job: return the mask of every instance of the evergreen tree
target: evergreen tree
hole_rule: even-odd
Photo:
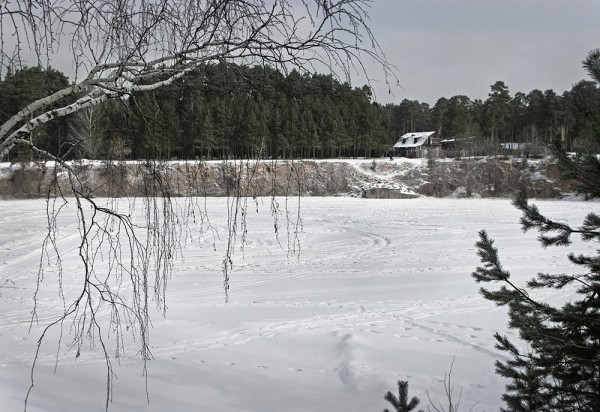
[[[561,97],[556,94],[552,89],[549,89],[544,92],[544,106],[545,120],[544,118],[545,127],[543,139],[545,143],[550,143],[555,135],[559,130],[561,122]]]
[[[195,153],[201,157],[203,156],[207,159],[211,159],[213,155],[213,150],[216,146],[216,142],[214,134],[214,128],[212,123],[212,119],[209,111],[205,110],[204,112],[199,134],[197,136],[194,141],[194,147]]]
[[[164,87],[161,93],[145,93],[135,97],[130,116],[130,131],[132,135],[134,154],[136,158],[146,159],[150,158],[157,159],[165,159],[177,154],[177,144],[180,134],[180,118],[177,110],[178,92],[174,86]]]
[[[50,95],[68,86],[68,79],[64,74],[51,68],[44,69],[39,67],[31,67],[7,73],[3,81],[0,81],[0,125],[31,103],[37,100]],[[37,130],[29,136],[30,142],[55,155],[72,154],[72,145],[67,138],[68,132],[67,121],[64,117]],[[15,157],[29,158],[31,154],[24,150]],[[42,110],[58,108],[57,104],[52,104]],[[38,115],[39,110],[31,115],[32,117]]]
[[[562,140],[556,138],[553,142],[552,149],[565,175],[575,181],[577,190],[592,198],[600,198],[600,161],[595,152],[587,148],[574,157],[568,154]],[[600,91],[599,87],[600,83],[600,49],[592,50],[584,61],[584,67],[595,82],[593,86],[587,86],[588,93],[577,93],[574,98],[574,104],[588,121],[587,134],[588,138],[594,141],[596,145],[600,145]]]
[[[432,109],[432,122],[439,136],[444,136],[451,137],[453,132],[446,132],[446,126],[448,122],[447,114],[448,110],[449,102],[447,98],[442,97],[438,99]]]
[[[201,138],[203,114],[205,105],[204,98],[202,91],[202,82],[204,78],[202,67],[195,71],[193,75],[186,76],[177,84],[179,88],[178,114],[181,131],[177,145],[181,149],[177,156],[181,158],[193,158],[202,156],[202,149]]]
[[[600,151],[599,142],[594,138],[595,132],[593,124],[589,122],[588,118],[600,118],[600,89],[596,82],[584,80],[577,83],[567,95],[567,97],[571,104],[573,117],[571,129],[566,143],[570,150],[585,152],[591,152]]]
[[[419,397],[413,397],[409,402],[408,397],[408,381],[399,381],[397,382],[398,386],[398,397],[396,397],[390,390],[384,395],[384,399],[388,401],[394,408],[394,412],[408,412],[412,411],[417,407],[420,402]],[[383,412],[391,412],[387,408]]]
[[[497,249],[485,231],[481,231],[477,245],[483,265],[472,274],[477,282],[500,284],[499,288],[492,290],[482,288],[481,293],[487,299],[497,304],[508,308],[509,326],[518,331],[521,339],[527,344],[525,349],[512,343],[507,337],[496,334],[497,348],[508,353],[512,358],[506,362],[496,361],[497,373],[510,380],[503,398],[506,404],[506,411],[600,411],[600,249],[589,255],[571,253],[568,258],[579,270],[574,274],[560,274],[540,273],[522,287],[512,282],[509,272],[502,267]],[[540,233],[539,239],[543,247],[571,245],[571,235],[579,235],[584,242],[600,242],[600,215],[591,212],[580,227],[573,227],[565,223],[554,221],[542,215],[536,206],[529,203],[524,194],[519,194],[514,201],[514,205],[523,212],[521,223],[524,231],[535,229]],[[579,184],[579,189],[594,197],[600,197],[600,163],[595,156],[585,156],[573,159],[565,152],[558,137],[553,148],[559,163]],[[528,291],[538,289],[550,289],[563,290],[573,295],[561,306],[554,306],[534,298]],[[600,82],[600,51],[596,50],[588,55],[584,65],[596,82]],[[596,132],[595,138],[600,140],[600,120],[591,109],[587,115]],[[589,102],[581,101],[581,107],[589,107]]]
[[[491,90],[484,104],[484,117],[483,122],[485,126],[484,130],[491,140],[497,140],[505,142],[508,134],[510,117],[510,105],[511,98],[507,86],[501,81],[497,81],[491,86]]]
[[[516,92],[509,104],[510,112],[510,125],[509,140],[512,142],[525,142],[525,137],[524,135],[525,127],[526,97],[527,96],[520,92]]]
[[[112,100],[106,102],[100,106],[100,114],[101,120],[98,120],[103,123],[103,133],[105,140],[99,159],[122,160],[129,157],[132,153],[133,139],[133,135],[131,127],[131,114],[128,101],[118,100]]]
[[[473,121],[471,111],[471,100],[466,96],[462,95],[458,95],[448,99],[447,118],[446,126],[447,132],[444,136],[454,138],[466,138],[473,135]]]
[[[526,96],[526,102],[525,117],[528,139],[526,140],[534,144],[535,144],[542,140],[544,126],[544,95],[542,91],[535,89]]]

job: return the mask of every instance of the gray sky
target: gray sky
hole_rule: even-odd
[[[369,13],[371,27],[389,61],[397,67],[401,87],[393,86],[391,96],[379,68],[373,65],[369,75],[377,81],[372,82],[377,100],[381,103],[400,103],[405,97],[434,105],[438,98],[462,94],[474,99],[486,99],[492,84],[499,80],[504,81],[512,95],[518,91],[527,93],[534,89],[551,89],[560,94],[580,80],[588,78],[581,63],[589,51],[600,46],[600,0],[373,0]],[[70,58],[53,60],[54,67],[67,73],[71,72]],[[355,78],[353,86],[362,86],[367,81]]]
[[[512,95],[518,91],[526,93],[534,89],[552,89],[559,94],[570,89],[575,82],[588,78],[580,63],[591,49],[600,48],[600,0],[374,0],[370,10],[371,26],[389,61],[398,68],[398,75],[402,88],[393,87],[391,97],[385,85],[374,83],[377,101],[384,103],[400,103],[405,97],[434,105],[438,98],[462,94],[472,98],[486,99],[493,83],[498,80],[504,81]]]

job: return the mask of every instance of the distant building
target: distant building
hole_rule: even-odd
[[[500,146],[504,154],[514,156],[529,157],[530,153],[530,145],[525,143],[506,142],[508,143],[501,143]]]
[[[428,150],[432,145],[437,144],[437,133],[433,131],[428,132],[422,132],[408,133],[401,136],[395,144],[393,149],[396,156],[417,158],[426,156]]]
[[[507,143],[500,143],[501,149],[508,150],[517,151],[524,150],[527,148],[527,144],[523,143],[518,143],[511,142]]]

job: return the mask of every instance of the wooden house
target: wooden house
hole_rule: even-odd
[[[433,131],[428,132],[421,132],[407,133],[401,136],[393,147],[394,155],[402,157],[409,157],[416,158],[425,157],[432,146],[438,143],[437,140],[437,133]]]

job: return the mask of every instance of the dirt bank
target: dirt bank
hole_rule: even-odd
[[[80,191],[96,197],[117,196],[142,196],[152,194],[175,196],[223,196],[240,194],[247,196],[337,196],[341,195],[380,198],[405,198],[418,196],[461,197],[509,197],[518,190],[525,189],[531,197],[546,198],[558,198],[571,191],[568,182],[560,179],[556,165],[549,161],[528,161],[524,159],[474,159],[430,162],[423,159],[386,159],[365,160],[291,161],[239,161],[217,162],[181,161],[161,162],[117,162],[85,161],[69,163],[77,179],[70,178],[65,169],[50,162],[22,164],[0,163],[0,197],[26,198],[47,196],[48,188],[55,188],[68,195],[72,193],[72,184]]]

